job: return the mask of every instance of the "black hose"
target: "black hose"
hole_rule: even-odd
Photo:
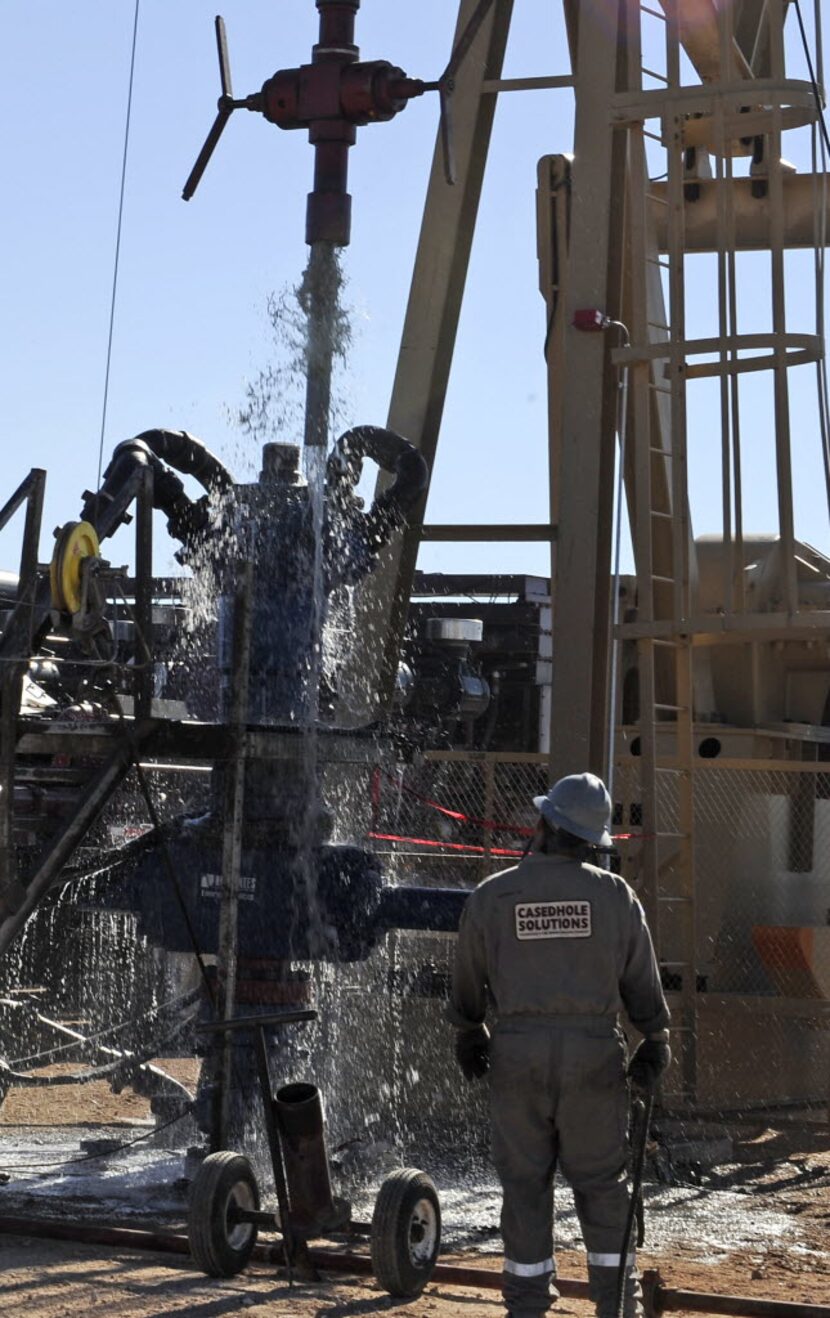
[[[142,472],[149,469],[153,472],[153,506],[166,514],[169,534],[187,547],[207,528],[209,518],[208,493],[195,501],[188,496],[180,479],[156,454],[143,438],[133,438],[118,445],[104,474],[103,484],[95,494],[87,494],[81,513],[81,520],[91,522],[102,540],[113,534],[127,518],[127,511],[139,492]],[[189,452],[191,465],[182,468],[202,479],[219,481],[216,467],[230,480],[228,473],[202,446],[202,455],[184,443],[178,456],[184,465]],[[151,434],[172,436],[176,432],[146,432]],[[193,439],[182,434],[179,439]]]
[[[192,475],[209,494],[215,491],[225,492],[234,485],[233,476],[220,460],[197,438],[184,431],[173,431],[161,429],[152,429],[140,433],[136,438],[145,444],[156,457],[184,474]]]
[[[615,1312],[618,1318],[623,1318],[625,1299],[625,1283],[627,1272],[627,1259],[635,1222],[640,1214],[640,1203],[647,1142],[654,1100],[654,1092],[650,1089],[644,1101],[636,1100],[642,1121],[642,1128],[635,1147],[631,1196],[622,1242],[618,1272]]]
[[[427,487],[429,472],[427,464],[415,445],[395,432],[387,429],[368,425],[355,427],[341,436],[328,459],[327,476],[330,486],[344,481],[353,488],[360,479],[363,460],[367,457],[376,462],[381,469],[395,477],[393,485],[375,500],[370,516],[385,508],[404,514],[412,508]]]
[[[326,472],[327,497],[326,560],[328,590],[342,583],[354,584],[373,570],[380,552],[406,523],[407,514],[417,503],[427,488],[429,473],[426,462],[412,443],[392,431],[372,426],[359,426],[341,436],[329,457]],[[370,510],[363,513],[363,503],[354,493],[366,457],[376,462],[383,471],[394,476],[393,484],[376,498]]]

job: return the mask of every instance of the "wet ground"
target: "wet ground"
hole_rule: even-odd
[[[182,1151],[163,1146],[163,1136],[154,1135],[148,1148],[148,1127],[119,1126],[95,1128],[4,1128],[0,1156],[0,1171],[9,1178],[0,1188],[0,1212],[26,1214],[41,1212],[71,1214],[79,1219],[117,1219],[136,1224],[180,1224],[186,1211],[188,1182]],[[794,1150],[783,1164],[735,1162],[707,1170],[705,1183],[662,1184],[650,1180],[644,1187],[647,1250],[670,1257],[675,1251],[706,1264],[737,1250],[767,1251],[774,1246],[807,1256],[816,1251],[815,1226],[830,1226],[830,1137],[827,1150],[798,1155]],[[491,1169],[481,1162],[476,1166],[436,1164],[427,1150],[412,1150],[407,1160],[429,1172],[439,1189],[444,1221],[444,1239],[448,1248],[489,1252],[498,1248],[499,1190]],[[558,1177],[555,1192],[558,1248],[578,1251],[582,1244],[571,1192],[567,1185]],[[369,1220],[377,1184],[351,1190],[355,1218]],[[108,1148],[131,1139],[139,1142],[111,1153]],[[820,1138],[806,1134],[803,1143],[822,1143]],[[755,1146],[760,1159],[764,1143]]]
[[[770,1117],[741,1127],[656,1127],[645,1190],[646,1232],[641,1265],[657,1267],[672,1284],[692,1289],[830,1304],[830,1129],[822,1119],[798,1122]],[[0,1215],[177,1228],[185,1222],[188,1184],[182,1148],[195,1133],[184,1125],[156,1133],[143,1100],[128,1092],[117,1097],[92,1084],[79,1096],[74,1089],[11,1093],[0,1118]],[[349,1282],[291,1294],[272,1270],[259,1265],[232,1283],[196,1278],[186,1261],[143,1260],[124,1252],[0,1236],[0,1292],[4,1313],[42,1313],[54,1317],[95,1313],[98,1303],[93,1277],[117,1300],[116,1313],[130,1315],[186,1313],[208,1318],[246,1306],[275,1318],[382,1313],[390,1303],[370,1287]],[[435,1151],[434,1146],[407,1149],[405,1161],[428,1170],[439,1188],[444,1216],[444,1248],[483,1266],[499,1268],[498,1187],[484,1156]],[[388,1147],[371,1150],[353,1165],[349,1193],[357,1220],[369,1220],[380,1176],[396,1160]],[[557,1247],[563,1275],[584,1276],[584,1259],[572,1197],[566,1185],[556,1183]],[[433,1288],[407,1309],[426,1318],[499,1313],[497,1295],[462,1296]],[[579,1315],[589,1310],[571,1301],[556,1310]],[[81,1111],[94,1118],[82,1124],[55,1124],[75,1121]]]
[[[663,1184],[651,1179],[645,1186],[646,1238],[641,1255],[643,1266],[655,1266],[674,1283],[707,1290],[799,1297],[815,1303],[830,1303],[830,1139],[825,1129],[806,1127],[781,1131],[766,1126],[734,1144],[732,1161],[702,1171],[687,1169],[687,1183]],[[182,1152],[163,1147],[163,1135],[154,1135],[148,1148],[148,1125],[100,1127],[4,1127],[0,1149],[0,1166],[6,1181],[0,1188],[0,1215],[180,1228],[186,1216],[187,1183]],[[428,1153],[415,1151],[411,1159],[434,1175],[442,1199],[445,1250],[475,1257],[474,1262],[498,1267],[498,1190],[491,1172],[482,1161],[474,1167],[432,1165]],[[565,1274],[584,1275],[584,1259],[570,1190],[557,1182],[557,1247]],[[369,1220],[377,1183],[353,1190],[354,1217]],[[245,1303],[246,1287],[241,1283],[222,1291],[231,1307]],[[319,1298],[310,1297],[308,1313],[373,1312],[372,1308],[313,1308]],[[226,1300],[203,1309],[201,1297],[196,1308],[180,1310],[206,1315],[224,1313]],[[188,1270],[177,1262],[169,1264],[180,1290]],[[106,1153],[107,1142],[140,1141],[128,1148]],[[215,1283],[203,1283],[211,1292],[217,1299]],[[693,1183],[702,1174],[706,1184]]]

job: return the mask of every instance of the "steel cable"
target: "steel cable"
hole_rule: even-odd
[[[816,208],[814,234],[814,263],[816,287],[816,332],[823,344],[825,335],[825,249],[827,238],[827,215],[828,211],[827,178],[828,155],[830,141],[821,91],[818,84],[799,0],[794,0],[799,31],[817,110],[817,124],[813,128],[812,153],[812,168],[814,180],[818,177],[820,163],[821,180],[819,191],[819,203]],[[826,360],[826,351],[822,351],[816,366],[819,421],[828,507],[830,514],[830,390]]]
[[[101,481],[108,402],[117,293],[124,205],[126,176],[128,157],[138,31],[140,0],[135,0],[131,53],[120,186],[109,322],[100,436],[96,490],[100,487]]]
[[[141,1016],[130,1018],[105,1027],[81,1039],[75,1039],[48,1049],[10,1061],[6,1064],[12,1069],[16,1069],[25,1064],[38,1061],[85,1045],[94,1043],[101,1039],[120,1032],[132,1025],[142,1023],[173,1006],[190,1006],[202,992],[200,988],[173,997],[151,1009]],[[41,1013],[35,1013],[39,1023],[47,1023]]]
[[[17,1163],[9,1165],[11,1171],[26,1170],[42,1170],[92,1162],[107,1158],[134,1146],[143,1141],[154,1137],[183,1119],[190,1114],[194,1106],[192,1102],[181,1112],[160,1125],[155,1125],[140,1135],[103,1152],[84,1154],[73,1158],[56,1160],[51,1162]]]

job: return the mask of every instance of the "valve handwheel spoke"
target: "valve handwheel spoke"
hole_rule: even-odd
[[[222,94],[224,98],[233,99],[232,83],[226,30],[223,17],[220,15],[215,18],[215,27]]]
[[[352,38],[357,2],[346,19],[341,12],[334,19],[320,3],[320,36],[309,65],[277,71],[259,92],[240,100],[234,100],[225,24],[221,16],[216,16],[215,25],[221,89],[216,117],[183,190],[183,200],[189,200],[195,192],[232,112],[239,107],[260,113],[282,129],[308,129],[312,145],[326,147],[325,189],[310,193],[306,240],[310,245],[322,241],[343,247],[350,241],[350,199],[347,189],[347,157],[359,127],[393,118],[412,99],[434,90],[440,94],[440,136],[447,184],[456,182],[451,104],[456,78],[495,0],[480,0],[453,50],[448,65],[437,83],[412,79],[386,61],[360,62]]]

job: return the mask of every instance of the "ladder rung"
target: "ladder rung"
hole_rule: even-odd
[[[657,446],[650,446],[649,449],[650,452],[670,459],[674,457],[672,450],[668,450]]]
[[[672,712],[687,712],[689,706],[657,702],[655,702],[653,708],[657,710]]]
[[[662,896],[658,895],[657,900],[660,902],[675,904],[685,903],[689,903],[693,901],[692,897],[676,896]]]
[[[692,968],[692,963],[688,961],[667,961],[661,959],[659,963],[661,968]]]
[[[670,332],[670,326],[664,323],[660,322],[647,321],[647,325],[653,328],[661,329],[667,332]]]
[[[651,580],[663,584],[670,584],[674,585],[676,579],[672,577],[669,577],[657,574],[651,574]]]
[[[665,647],[674,648],[678,647],[683,643],[663,638],[652,638],[652,644]]]
[[[648,200],[661,205],[668,207],[669,203],[667,198],[660,197],[655,194],[646,194]]]
[[[673,392],[670,386],[662,385],[653,382],[649,382],[649,388],[656,392],[669,395]]]
[[[674,513],[652,509],[650,515],[654,518],[658,518],[671,521],[674,517]]]
[[[668,831],[664,832],[657,832],[654,836],[659,839],[664,838],[672,838],[676,839],[681,838],[687,838],[690,836],[688,832],[675,832]]]
[[[647,262],[658,266],[667,270],[671,268],[669,261],[656,257],[648,257]]]
[[[665,22],[667,21],[665,13],[654,9],[647,5],[641,4],[639,7],[642,13],[646,13]]]
[[[669,79],[664,75],[650,69],[645,66],[641,66],[641,73],[656,80],[660,81],[667,85],[669,84]]]

